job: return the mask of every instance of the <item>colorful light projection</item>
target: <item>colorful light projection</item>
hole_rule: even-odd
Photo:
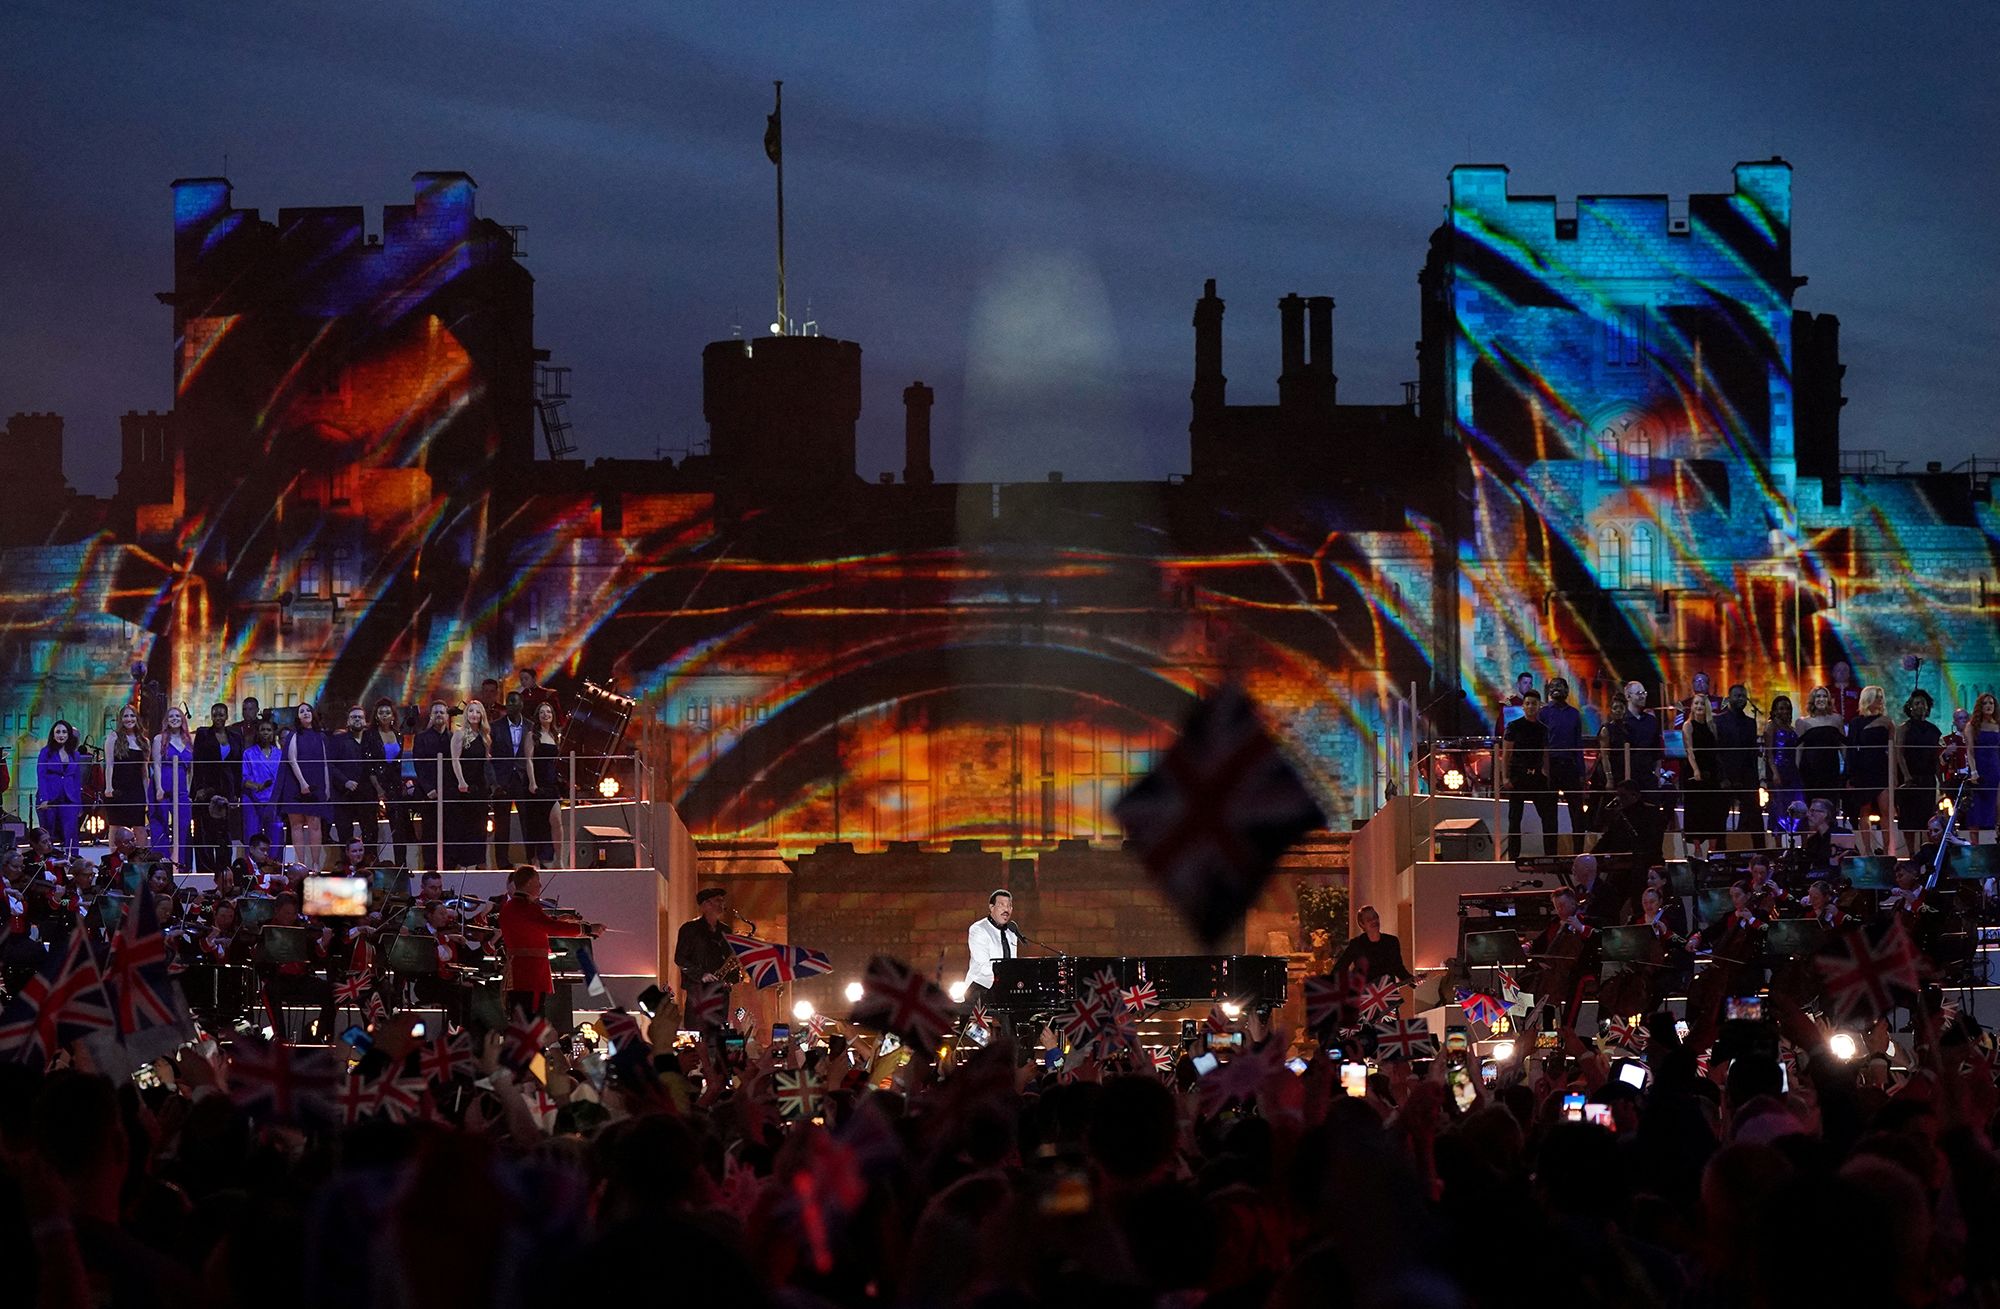
[[[1452,219],[1426,273],[1426,413],[1460,433],[1464,518],[1389,528],[1286,467],[1244,484],[852,486],[804,509],[733,513],[694,467],[606,492],[530,459],[530,286],[459,175],[420,176],[418,204],[388,214],[380,247],[362,235],[359,211],[286,211],[275,226],[230,207],[223,183],[177,188],[178,400],[174,429],[128,447],[131,517],[80,542],[6,550],[4,727],[24,753],[60,714],[101,738],[140,658],[198,715],[210,698],[462,698],[525,663],[550,680],[608,676],[643,702],[649,745],[696,836],[806,849],[819,842],[978,839],[1011,848],[1116,836],[1110,804],[1150,763],[1199,688],[1233,676],[1264,705],[1337,824],[1372,812],[1396,766],[1390,725],[1437,666],[1490,706],[1519,669],[1566,674],[1598,705],[1623,676],[1680,685],[1697,669],[1751,681],[1757,696],[1805,685],[1841,655],[1899,699],[1915,676],[1951,703],[2000,678],[2000,518],[1964,479],[1836,481],[1837,503],[1797,472],[1787,176],[1779,165],[1744,165],[1731,196],[1579,200],[1573,217],[1477,168],[1454,173]],[[1450,470],[1386,468],[1386,484],[1451,476]]]

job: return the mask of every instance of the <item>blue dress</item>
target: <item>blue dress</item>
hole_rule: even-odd
[[[324,733],[314,730],[303,731],[295,729],[286,735],[275,789],[277,809],[281,818],[296,814],[326,823],[332,820],[332,807],[327,798],[330,793],[330,778],[327,766],[327,740]],[[291,755],[296,755],[297,771],[303,773],[313,792],[310,796],[301,795]]]
[[[1985,727],[1978,731],[1972,742],[1973,767],[1980,778],[1967,803],[1966,826],[1989,830],[1996,826],[1996,817],[2000,815],[2000,729]]]
[[[192,845],[193,802],[190,796],[190,785],[194,763],[192,742],[183,745],[164,740],[159,748],[160,770],[156,779],[151,828],[155,849],[166,850],[171,847],[173,830],[177,822],[180,830],[180,844],[184,849]]]
[[[1768,788],[1770,792],[1769,812],[1773,830],[1793,831],[1789,814],[1790,804],[1804,799],[1803,784],[1796,760],[1797,732],[1789,726],[1772,724],[1772,751],[1775,774]]]

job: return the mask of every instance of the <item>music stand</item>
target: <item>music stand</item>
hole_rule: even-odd
[[[409,896],[409,871],[403,868],[391,867],[378,867],[369,870],[370,899],[380,901],[385,905],[393,898]]]
[[[1528,962],[1520,944],[1519,934],[1512,930],[1467,933],[1464,939],[1465,962],[1469,965],[1523,965]]]
[[[437,975],[439,962],[436,939],[429,936],[412,933],[398,933],[386,937],[382,950],[383,960],[391,972],[402,974]]]
[[[237,901],[240,925],[246,927],[260,927],[270,921],[275,909],[275,897],[264,895],[245,895]]]
[[[118,871],[116,886],[118,890],[128,895],[136,894],[148,875],[153,864],[153,860],[145,864],[129,863],[122,865]]]
[[[1886,891],[1896,888],[1895,873],[1897,860],[1895,856],[1880,855],[1876,856],[1845,856],[1839,862],[1839,873],[1852,888]]]
[[[98,899],[96,908],[104,931],[107,936],[115,935],[121,927],[124,915],[131,899],[130,895],[106,892]]]
[[[1602,959],[1607,962],[1652,964],[1652,943],[1656,935],[1651,927],[1628,925],[1602,928],[1596,933]]]
[[[1686,899],[1693,899],[1698,894],[1697,863],[1705,868],[1709,866],[1707,860],[1688,860],[1668,863],[1664,866],[1669,885],[1670,896]]]
[[[1707,926],[1718,923],[1727,918],[1734,910],[1734,900],[1728,887],[1702,890],[1696,898],[1698,919]]]
[[[312,964],[316,962],[313,956],[310,929],[299,926],[284,926],[267,923],[262,928],[260,936],[260,950],[265,960],[275,964]]]
[[[1945,861],[1945,875],[1959,880],[1980,881],[2000,875],[2000,845],[1953,846],[1947,850]]]
[[[1824,931],[1821,923],[1811,918],[1778,919],[1768,924],[1765,933],[1765,948],[1768,955],[1779,957],[1801,957],[1817,953],[1823,941]]]
[[[551,971],[557,973],[572,973],[580,976],[584,971],[578,955],[579,950],[589,945],[590,937],[560,937],[552,936],[547,940],[551,955]]]

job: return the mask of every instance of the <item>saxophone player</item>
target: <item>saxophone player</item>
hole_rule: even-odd
[[[719,887],[708,887],[699,892],[696,898],[699,916],[683,924],[677,934],[674,959],[680,973],[680,983],[683,996],[701,984],[728,983],[734,980],[735,956],[726,939],[722,924],[730,915],[726,889]]]

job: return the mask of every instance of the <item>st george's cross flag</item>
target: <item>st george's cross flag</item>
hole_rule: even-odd
[[[800,979],[830,972],[833,966],[828,956],[822,952],[736,934],[725,934],[725,939],[740,964],[759,989],[767,989]]]
[[[1157,768],[1123,795],[1113,809],[1159,888],[1206,942],[1217,942],[1237,924],[1255,900],[1277,859],[1304,833],[1324,824],[1323,812],[1260,721],[1251,701],[1240,691],[1226,685],[1198,704]]]

